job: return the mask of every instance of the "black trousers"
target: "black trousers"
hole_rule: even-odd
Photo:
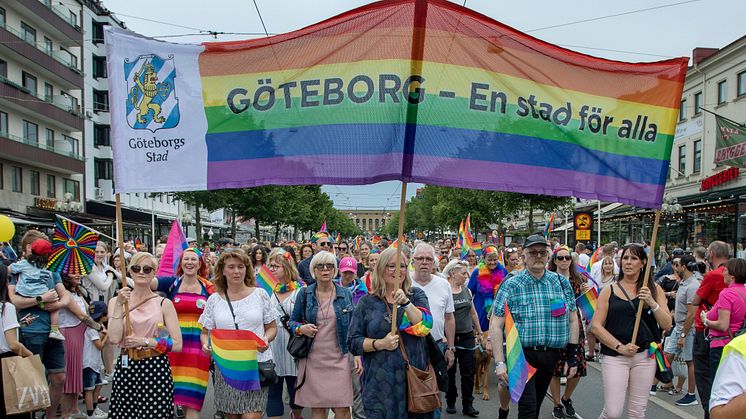
[[[474,348],[475,344],[475,338],[473,332],[456,334],[455,339],[456,352],[455,355],[455,361],[452,367],[448,369],[449,380],[446,395],[446,400],[448,405],[454,405],[458,395],[456,384],[456,370],[458,365],[460,376],[460,383],[463,409],[472,405],[474,399],[473,394],[475,370],[475,351],[472,349],[460,349],[463,348]]]
[[[536,369],[536,373],[528,382],[518,403],[518,419],[538,419],[540,412],[540,408],[548,389],[560,355],[560,349],[537,350],[530,348],[524,348],[524,354],[528,363]]]
[[[710,352],[709,343],[705,338],[704,332],[700,331],[695,331],[693,350],[693,359],[696,385],[702,407],[704,410],[704,419],[709,419],[709,404],[712,382],[714,378],[714,372],[710,366]]]

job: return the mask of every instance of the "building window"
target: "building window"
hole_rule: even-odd
[[[8,124],[8,114],[5,112],[0,112],[0,133],[2,133],[2,135],[7,136],[9,131]]]
[[[110,125],[104,125],[94,124],[94,146],[98,147],[101,146],[111,146],[110,137]]]
[[[63,134],[63,140],[69,144],[70,146],[71,154],[76,157],[79,156],[79,143],[77,139]]]
[[[108,91],[93,90],[93,97],[94,107],[93,105],[94,112],[109,112],[109,104]]]
[[[75,68],[77,69],[78,65],[77,60],[78,62],[78,57],[74,55],[65,49],[61,47],[60,46],[60,51],[69,58],[68,64],[70,67]]]
[[[686,145],[681,145],[678,150],[678,176],[685,176],[686,166]]]
[[[718,91],[717,100],[718,105],[725,103],[727,99],[727,84],[726,80],[723,80],[718,83],[717,87]]]
[[[4,167],[2,163],[0,163],[0,190],[4,188]]]
[[[12,192],[23,192],[22,183],[22,167],[12,166]]]
[[[2,27],[4,28],[6,24],[6,12],[4,8],[0,8],[0,27]]]
[[[64,189],[63,194],[71,193],[73,201],[80,201],[80,191],[79,182],[71,179],[64,179]]]
[[[54,130],[47,128],[46,131],[46,148],[49,150],[54,150],[55,133]]]
[[[44,98],[47,102],[53,102],[54,90],[53,86],[50,84],[45,82],[44,93],[45,93]]]
[[[99,56],[93,55],[93,78],[107,78],[106,56]]]
[[[40,195],[40,173],[37,171],[31,170],[30,173],[30,192],[31,194],[36,196]]]
[[[24,22],[21,22],[21,30],[22,38],[27,42],[35,46],[36,46],[36,30]]]
[[[23,134],[24,142],[31,145],[38,146],[38,125],[34,123],[24,120],[23,123]]]
[[[693,144],[693,173],[699,173],[701,170],[702,148],[702,140],[696,140]]]
[[[44,39],[45,48],[45,52],[49,55],[52,55],[53,51],[53,44],[52,40],[46,37]]]
[[[94,171],[95,183],[98,188],[99,184],[98,180],[103,179],[109,180],[113,178],[113,161],[110,159],[104,159],[94,158]]]
[[[681,121],[685,119],[686,117],[686,99],[682,99],[681,102],[680,110],[679,115],[679,121]]]
[[[34,76],[24,71],[22,74],[22,86],[30,91],[32,95],[36,96],[38,91],[37,88],[37,78]]]
[[[54,175],[47,174],[46,179],[47,177],[47,181],[46,196],[49,198],[56,198],[56,179]]]
[[[100,22],[92,21],[92,42],[95,44],[99,44],[104,42],[104,30],[105,24]]]
[[[746,71],[737,74],[737,96],[739,96],[746,95]]]
[[[702,99],[702,92],[699,92],[694,95],[694,115],[698,115],[701,113]]]
[[[3,60],[0,60],[0,76],[7,79],[7,62]]]

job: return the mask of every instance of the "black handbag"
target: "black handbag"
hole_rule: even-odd
[[[265,387],[277,383],[279,379],[276,373],[275,368],[275,363],[271,360],[267,361],[261,361],[257,362],[258,374],[259,372],[260,386]],[[232,304],[229,298],[226,289],[225,297],[232,315],[234,322],[235,329],[239,330],[234,311]]]
[[[445,392],[448,390],[449,379],[447,362],[443,353],[434,339],[430,334],[427,334],[426,340],[430,362],[435,372],[439,390]]]
[[[668,384],[672,383],[673,379],[673,374],[672,370],[664,365],[663,369],[659,368],[656,361],[656,367],[655,378],[660,382],[664,384]],[[621,285],[620,288],[627,299],[627,301],[636,314],[637,310],[631,300],[625,289]],[[651,338],[655,339],[655,336],[650,329],[643,319],[641,317],[640,323],[645,329]],[[638,303],[642,305],[642,300]],[[613,293],[613,287],[612,290]]]
[[[290,331],[289,327],[287,327],[290,337],[286,348],[288,352],[293,358],[298,359],[306,358],[310,352],[313,342],[313,338],[305,335],[297,335]],[[301,323],[305,324],[306,297],[304,292],[302,300],[302,314]],[[283,312],[287,315],[281,305],[280,306]]]

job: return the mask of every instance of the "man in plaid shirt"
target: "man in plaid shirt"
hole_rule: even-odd
[[[577,359],[574,355],[578,349],[579,326],[576,313],[576,307],[573,289],[568,279],[545,269],[550,255],[549,244],[542,235],[533,235],[528,237],[524,245],[523,256],[526,269],[506,278],[500,286],[493,305],[493,317],[490,327],[494,358],[497,365],[496,372],[500,380],[507,385],[508,381],[503,344],[506,303],[514,320],[527,362],[536,368],[536,372],[526,385],[518,404],[518,418],[535,419],[539,416],[541,403],[548,388],[559,358],[561,349],[566,348],[568,355],[566,365],[566,375],[569,379],[577,373]]]

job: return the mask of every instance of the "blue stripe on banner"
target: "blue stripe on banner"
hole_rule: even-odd
[[[518,135],[471,130],[419,125],[415,145],[415,158],[430,156],[545,167],[624,179],[638,183],[661,185],[665,183],[667,161],[648,158],[624,156],[584,148],[575,144]],[[361,124],[351,125],[335,124],[308,127],[207,134],[208,161],[212,162],[312,155],[364,155],[403,152],[404,124]],[[396,138],[390,142],[381,141],[380,138]]]

